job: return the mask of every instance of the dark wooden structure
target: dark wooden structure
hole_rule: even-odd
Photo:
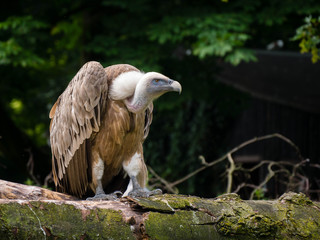
[[[242,63],[235,67],[227,64],[222,65],[223,70],[219,76],[219,80],[240,90],[249,93],[252,97],[248,107],[237,120],[230,137],[232,144],[236,145],[255,136],[278,132],[286,136],[296,143],[300,148],[304,157],[310,158],[313,161],[320,163],[320,63],[312,64],[309,55],[303,55],[299,53],[287,52],[260,51],[256,51],[258,62]],[[276,158],[280,156],[293,157],[287,152],[280,142],[269,149],[262,149],[256,152],[267,154],[265,157],[271,157]],[[241,152],[243,153],[255,155],[249,147]],[[252,146],[253,149],[257,149],[257,146]],[[268,152],[273,152],[269,156]]]
[[[235,67],[227,64],[221,64],[223,70],[219,76],[219,80],[226,84],[230,85],[239,90],[252,95],[247,109],[240,114],[228,136],[228,142],[231,143],[231,147],[235,146],[253,137],[277,132],[289,138],[299,147],[304,158],[309,158],[311,163],[316,164],[320,164],[320,63],[312,64],[310,55],[303,55],[297,52],[272,51],[256,50],[257,62],[242,63]],[[248,163],[256,163],[264,159],[273,160],[298,161],[296,154],[293,148],[283,141],[273,139],[262,142],[255,143],[234,154],[235,161]],[[319,189],[320,185],[319,169],[316,174],[313,170],[310,176],[312,178],[313,186]]]

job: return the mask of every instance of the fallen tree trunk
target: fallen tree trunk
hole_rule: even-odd
[[[166,194],[147,198],[122,198],[117,201],[89,201],[77,200],[67,195],[40,188],[18,184],[0,181],[0,239],[244,239],[320,239],[320,204],[309,200],[304,194],[286,193],[277,200],[269,201],[242,201],[237,194],[226,194],[213,199],[205,199],[193,196],[175,195]]]

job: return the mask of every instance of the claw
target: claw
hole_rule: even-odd
[[[152,195],[159,195],[163,193],[161,189],[156,189],[151,191],[152,193]]]
[[[135,189],[130,192],[129,192],[128,196],[133,197],[141,197],[146,198],[151,196],[156,195],[162,194],[162,190],[161,189],[157,189],[150,191],[140,188],[136,188],[138,189]]]
[[[114,191],[116,192],[109,194],[101,193],[97,194],[93,197],[89,197],[85,200],[93,201],[100,200],[113,200],[113,201],[118,199],[122,196],[122,192],[118,191]]]
[[[119,198],[124,194],[120,191],[116,191],[112,194],[114,194],[118,197],[116,198]]]

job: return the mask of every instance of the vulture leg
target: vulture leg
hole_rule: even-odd
[[[101,200],[115,200],[119,199],[119,198],[122,194],[122,192],[118,191],[113,192],[115,193],[107,194],[103,193],[99,194],[97,194],[93,197],[89,197],[85,200],[92,200],[90,201]]]
[[[141,187],[138,182],[136,177],[135,176],[131,176],[130,178],[132,182],[132,186],[133,188],[128,194],[128,196],[133,197],[150,197],[150,196],[162,194],[162,193],[161,189],[157,189],[150,191],[146,189],[142,188]]]
[[[155,189],[157,190],[150,191],[145,188],[141,187],[141,186],[138,181],[137,177],[140,177],[140,181],[142,179],[140,182],[144,183],[147,177],[147,172],[145,164],[141,153],[136,153],[130,160],[130,161],[123,164],[124,169],[128,174],[130,178],[130,181],[127,189],[123,196],[138,197],[148,197],[153,195],[162,194],[162,191],[159,189]]]
[[[94,197],[90,197],[86,199],[89,200],[115,200],[119,198],[122,194],[120,191],[117,191],[113,193],[109,194],[105,194],[104,189],[103,191],[102,179],[104,172],[104,163],[100,157],[97,162],[94,164],[93,171],[93,177],[97,185],[95,195]]]
[[[113,193],[109,194],[105,194],[104,189],[103,191],[101,180],[96,182],[98,183],[98,185],[96,189],[96,192],[94,197],[89,197],[85,200],[116,200],[121,196],[122,196],[122,192],[118,191],[116,191]]]

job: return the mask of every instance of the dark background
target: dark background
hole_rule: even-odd
[[[198,158],[202,154],[209,163],[239,144],[253,137],[277,132],[286,136],[298,145],[304,158],[309,158],[311,163],[300,171],[310,180],[310,189],[317,191],[319,187],[319,171],[315,166],[320,163],[319,148],[320,144],[319,133],[319,63],[311,64],[311,56],[299,54],[299,42],[290,40],[306,16],[320,14],[320,1],[260,0],[216,1],[153,1],[149,0],[123,1],[54,1],[26,0],[21,1],[9,1],[0,10],[0,178],[10,181],[41,185],[45,183],[53,188],[52,181],[44,181],[51,170],[51,156],[48,138],[49,112],[52,105],[82,65],[89,60],[99,61],[105,66],[117,63],[129,63],[144,71],[158,71],[180,82],[183,87],[183,95],[167,94],[155,102],[154,117],[149,136],[144,145],[146,162],[165,180],[174,181],[202,166]],[[226,191],[226,169],[229,163],[225,161],[220,164],[206,170],[177,186],[180,193],[197,195],[205,197],[214,197]],[[234,154],[235,161],[250,166],[264,159],[297,162],[297,153],[288,145],[276,138],[256,143]],[[274,181],[269,183],[266,197],[274,198],[282,193],[282,189],[274,190],[278,183]],[[263,167],[250,178],[250,182],[257,185],[267,172]],[[267,45],[281,39],[284,45],[266,51]],[[235,178],[233,189],[243,180]],[[242,198],[248,198],[247,192],[243,192]],[[318,194],[311,197],[318,198]]]

